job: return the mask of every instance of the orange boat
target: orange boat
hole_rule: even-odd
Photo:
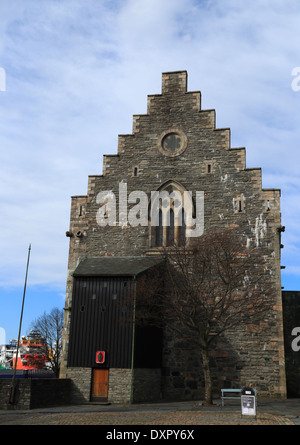
[[[34,337],[29,336],[27,337],[22,337],[19,346],[17,361],[17,365],[16,369],[20,370],[33,369],[44,369],[47,361],[46,347],[42,340]],[[16,356],[16,349],[13,355],[13,367],[15,366]]]

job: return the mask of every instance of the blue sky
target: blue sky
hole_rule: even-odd
[[[202,90],[202,109],[216,109],[217,128],[231,127],[231,147],[246,147],[247,167],[262,167],[263,188],[280,188],[282,192],[281,207],[283,224],[286,228],[283,238],[282,264],[287,267],[282,272],[282,284],[286,290],[300,290],[300,235],[299,231],[300,201],[299,151],[300,147],[300,92],[292,88],[293,69],[300,66],[300,5],[298,0],[253,0],[247,3],[236,0],[88,0],[12,0],[0,2],[0,213],[1,217],[0,250],[0,337],[17,338],[23,291],[28,248],[32,244],[22,334],[26,334],[32,320],[55,306],[63,307],[67,269],[68,243],[65,233],[69,228],[70,196],[86,194],[88,174],[102,174],[102,154],[116,154],[118,134],[132,133],[132,115],[146,113],[147,95],[161,93],[161,73],[167,71],[188,70],[188,91]],[[2,87],[5,73],[5,92]]]

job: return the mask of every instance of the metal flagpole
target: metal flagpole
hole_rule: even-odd
[[[10,391],[9,402],[10,404],[14,404],[15,396],[15,379],[17,366],[17,362],[19,349],[20,337],[21,333],[21,329],[23,314],[24,305],[26,289],[28,272],[29,263],[31,247],[31,243],[29,246],[28,253],[27,263],[25,281],[23,295],[22,307],[21,312],[20,318],[19,329],[17,344],[16,357],[14,367],[14,369]]]

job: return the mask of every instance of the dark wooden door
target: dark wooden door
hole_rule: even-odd
[[[91,400],[94,401],[106,401],[108,396],[108,384],[109,370],[107,369],[93,369],[92,380],[92,387]]]

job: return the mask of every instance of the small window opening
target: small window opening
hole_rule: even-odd
[[[83,207],[84,206],[80,205],[79,210],[79,216],[83,216]]]
[[[238,211],[241,212],[242,212],[242,202],[243,201],[239,200],[239,204]]]
[[[137,177],[138,175],[138,167],[134,167],[134,169],[133,173],[134,177]]]
[[[162,217],[162,211],[163,210],[159,209],[159,224],[156,228],[155,237],[155,244],[157,247],[161,247],[163,244],[163,234]]]
[[[270,211],[270,202],[268,199],[267,204],[267,211]]]
[[[211,164],[208,164],[207,167],[207,173],[210,174],[212,170],[212,168]]]

